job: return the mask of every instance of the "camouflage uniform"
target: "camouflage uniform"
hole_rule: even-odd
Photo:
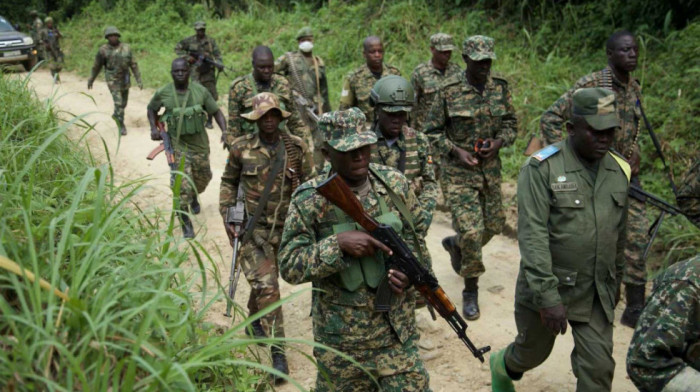
[[[400,75],[399,69],[383,62],[381,75],[376,75],[364,64],[348,74],[345,79],[344,82],[339,105],[339,110],[345,110],[352,107],[357,107],[362,111],[368,123],[374,122],[374,110],[369,103],[370,90],[378,80],[387,75]]]
[[[674,392],[697,390],[700,383],[700,255],[689,260],[673,265],[656,278],[653,292],[649,299],[637,324],[627,355],[627,372],[637,388],[643,392],[653,392],[657,391]]]
[[[326,71],[325,65],[323,61],[319,56],[313,55],[313,58],[308,58],[300,51],[289,52],[278,58],[275,63],[275,72],[287,78],[292,89],[301,94],[309,102],[314,103],[316,108],[316,113],[320,115],[331,110],[328,94]],[[297,82],[297,78],[294,74],[294,69],[298,71],[298,76],[304,86],[298,86]],[[321,88],[317,87],[316,65],[318,68],[318,81]],[[319,105],[319,96],[321,100],[321,104]],[[318,111],[319,106],[323,110]]]
[[[104,65],[105,71],[105,79],[113,99],[114,107],[113,118],[118,122],[120,126],[124,126],[124,118],[125,108],[128,101],[129,89],[131,85],[130,74],[130,69],[137,83],[142,88],[142,82],[141,77],[137,63],[134,58],[129,45],[121,42],[117,46],[113,46],[108,43],[101,46],[97,52],[88,83],[92,85]]]
[[[540,126],[543,141],[547,144],[551,144],[563,139],[562,130],[566,120],[570,118],[571,100],[574,91],[580,88],[601,87],[609,89],[615,92],[617,110],[621,125],[620,129],[616,131],[613,147],[627,159],[640,152],[637,140],[639,136],[639,122],[641,118],[641,89],[638,82],[631,78],[627,85],[617,79],[609,66],[601,70],[585,76],[578,80],[574,86],[551,105],[541,117]],[[645,261],[642,257],[648,238],[648,225],[644,203],[632,198],[629,204],[626,247],[625,252],[626,262],[624,278],[625,283],[639,286],[646,284],[647,276]],[[635,176],[631,182],[638,184],[638,180]]]
[[[377,378],[380,388],[386,391],[429,391],[429,377],[418,354],[416,343],[418,336],[414,314],[416,291],[411,288],[405,289],[404,295],[394,297],[391,310],[385,314],[374,311],[375,290],[371,288],[367,272],[360,273],[362,282],[351,290],[342,282],[344,272],[366,261],[370,266],[384,261],[381,252],[374,257],[358,260],[344,256],[338,245],[336,233],[355,228],[349,217],[315,191],[315,187],[327,178],[323,175],[304,183],[294,192],[285,224],[279,255],[280,273],[285,280],[293,284],[312,282],[317,291],[312,292],[313,333],[315,341],[336,349],[350,356]],[[370,164],[367,194],[359,199],[368,214],[378,219],[390,216],[399,234],[415,252],[419,248],[410,232],[409,224],[392,201],[389,192],[395,192],[418,222],[424,214],[406,178],[397,171],[385,166]],[[377,387],[362,370],[333,353],[316,348],[314,354],[319,366],[316,384],[316,391],[376,391]],[[319,123],[328,141],[333,141],[331,148],[341,151],[348,151],[376,142],[373,133],[364,131],[364,117],[357,108],[346,111],[325,113]]]
[[[698,157],[682,178],[681,184],[678,190],[677,200],[679,207],[686,215],[691,222],[700,228],[700,157]]]
[[[40,30],[39,39],[42,44],[42,48],[44,52],[44,59],[48,60],[49,65],[52,76],[57,78],[59,73],[62,69],[64,61],[64,55],[60,48],[59,40],[63,36],[55,25],[52,27],[44,26],[44,28]],[[48,23],[48,21],[53,19],[46,18],[45,22]]]
[[[293,134],[301,138],[311,150],[313,146],[310,131],[300,118],[291,94],[289,82],[282,76],[273,74],[268,86],[255,81],[252,73],[235,79],[232,83],[229,91],[228,114],[228,125],[225,137],[226,143],[230,145],[235,138],[255,132],[255,124],[245,120],[240,114],[252,111],[252,101],[254,96],[262,92],[270,92],[279,97],[282,109],[289,111],[292,115],[286,122],[287,129]]]
[[[426,62],[418,65],[414,70],[411,76],[411,82],[414,88],[416,96],[416,102],[413,108],[410,121],[410,125],[417,130],[422,130],[426,118],[439,89],[443,81],[462,72],[461,67],[453,62],[449,62],[445,70],[441,71],[434,66],[430,59]],[[452,37],[446,34],[439,33],[432,36],[430,41],[430,45],[440,51],[453,50]]]
[[[35,44],[38,49],[39,54],[43,59],[43,54],[39,44],[40,40],[40,33],[43,28],[43,23],[41,19],[37,16],[35,11],[33,11],[32,14],[34,17],[30,26],[30,30],[31,36]]]
[[[189,60],[192,52],[194,56],[202,56],[207,57],[221,63],[221,54],[214,39],[207,35],[200,41],[195,34],[182,40],[175,47],[176,54]],[[202,59],[200,63],[194,63],[199,65],[191,68],[191,80],[199,83],[206,87],[214,99],[218,101],[218,93],[216,87],[216,67]]]
[[[241,266],[251,287],[251,291],[248,304],[249,314],[254,314],[280,299],[278,278],[277,255],[286,213],[289,207],[290,197],[295,187],[315,175],[310,152],[304,142],[299,138],[280,130],[280,139],[276,146],[269,146],[264,143],[256,132],[236,138],[229,148],[229,155],[222,178],[219,201],[221,214],[225,218],[227,208],[235,205],[239,185],[244,187],[246,216],[250,218],[254,215],[274,163],[280,153],[284,154],[285,164],[273,182],[267,203],[256,224],[250,240],[240,245]],[[278,308],[263,317],[262,322],[267,334],[284,337],[282,307]]]
[[[517,133],[517,122],[507,81],[489,76],[482,94],[468,82],[464,72],[446,79],[438,93],[424,126],[426,135],[431,139],[434,153],[441,155],[441,179],[446,203],[450,206],[454,228],[458,234],[458,244],[461,251],[461,267],[459,275],[468,278],[476,278],[486,270],[482,262],[481,248],[496,234],[500,233],[505,222],[501,192],[501,161],[499,155],[470,167],[465,166],[449,153],[455,145],[472,153],[478,139],[499,138],[503,140],[503,148],[513,143]]]

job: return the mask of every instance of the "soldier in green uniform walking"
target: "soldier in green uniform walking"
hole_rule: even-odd
[[[252,52],[252,62],[253,72],[235,79],[232,83],[229,91],[228,114],[228,122],[229,130],[225,137],[225,141],[229,147],[235,138],[255,132],[255,124],[246,120],[242,114],[252,111],[252,100],[254,96],[262,92],[271,92],[279,98],[281,108],[291,113],[289,118],[285,120],[287,129],[294,135],[300,137],[312,151],[313,149],[313,142],[309,128],[302,121],[293,99],[290,85],[286,78],[280,75],[274,74],[274,58],[269,46],[257,46]]]
[[[329,172],[299,186],[293,195],[282,236],[279,258],[281,276],[293,285],[311,281],[316,289],[312,294],[312,312],[314,340],[346,354],[363,366],[364,370],[337,354],[320,348],[313,348],[318,367],[315,390],[319,392],[332,391],[430,391],[428,374],[418,353],[418,334],[414,313],[416,291],[409,287],[408,276],[396,270],[384,271],[384,260],[389,249],[366,232],[357,229],[354,221],[315,190],[316,186],[326,179]],[[319,125],[325,136],[324,154],[328,157],[332,173],[337,173],[350,187],[369,215],[381,222],[392,226],[419,258],[424,257],[410,230],[411,221],[424,215],[407,179],[395,169],[370,163],[371,145],[376,143],[376,133],[366,130],[364,116],[358,108],[352,108],[346,111],[329,112],[320,117]],[[374,311],[375,289],[383,278],[387,278],[394,295],[391,309],[386,313]],[[369,372],[377,381],[378,385],[364,372]]]
[[[455,48],[452,36],[444,33],[436,33],[430,37],[430,43],[431,59],[426,62],[419,64],[414,70],[411,76],[411,80],[416,96],[416,103],[411,113],[410,124],[414,129],[422,130],[426,118],[441,84],[447,79],[457,75],[462,72],[461,67],[454,62],[450,62],[451,56]]]
[[[627,355],[627,374],[641,392],[685,392],[697,390],[700,386],[700,254],[688,260],[675,264],[664,271],[656,278],[653,291],[639,319]]]
[[[485,271],[481,249],[493,236],[501,232],[505,222],[505,214],[502,207],[500,149],[514,142],[517,131],[517,122],[507,81],[490,76],[492,60],[496,58],[493,39],[485,36],[470,36],[463,42],[462,56],[467,66],[466,71],[446,79],[436,96],[424,126],[425,133],[431,139],[434,153],[441,156],[441,181],[445,200],[451,210],[453,227],[457,232],[456,236],[448,237],[443,240],[443,246],[450,253],[453,269],[464,278],[463,303],[462,311],[466,319],[474,320],[480,317],[478,302],[478,279]]]
[[[210,93],[216,102],[218,99],[216,70],[223,70],[221,55],[215,40],[211,37],[206,35],[206,23],[203,21],[198,21],[194,23],[195,34],[184,39],[175,46],[175,51],[179,56],[183,56],[192,65],[191,74],[191,80],[203,85]],[[209,130],[213,128],[212,117],[208,115],[206,126]],[[212,60],[220,65],[214,65],[208,60]]]
[[[38,15],[37,10],[31,10],[30,13],[31,23],[28,24],[29,29],[32,39],[38,50],[37,49],[38,56],[38,60],[42,60],[44,59],[43,55],[43,51],[39,48],[40,38],[40,33],[43,27],[43,23],[41,19]]]
[[[532,155],[523,165],[518,180],[518,238],[521,260],[515,295],[515,318],[518,334],[514,342],[506,348],[491,355],[492,390],[496,392],[514,391],[513,380],[520,380],[524,373],[538,366],[548,358],[558,334],[564,334],[570,324],[574,340],[571,363],[577,381],[576,392],[610,391],[615,367],[612,355],[614,310],[619,297],[617,282],[623,277],[624,249],[630,167],[623,158],[610,151],[619,122],[615,112],[615,97],[612,91],[600,88],[588,88],[575,91],[572,98],[572,116],[566,125],[569,136],[566,140],[549,146]]]
[[[180,181],[180,194],[178,203],[184,238],[194,238],[194,231],[189,213],[198,214],[201,208],[196,195],[204,191],[212,177],[209,161],[209,138],[204,125],[208,114],[214,117],[223,134],[226,130],[225,118],[208,90],[198,83],[190,83],[190,71],[188,62],[184,58],[178,57],[171,63],[171,75],[173,82],[157,90],[148,105],[147,110],[152,140],[162,140],[156,125],[157,112],[162,108],[166,108],[161,120],[167,124],[167,132],[170,138],[177,170],[183,172],[189,179],[171,174],[171,186],[176,187]]]
[[[541,117],[540,127],[545,144],[551,144],[562,140],[562,128],[570,115],[573,92],[580,88],[601,87],[612,90],[615,94],[617,112],[620,122],[613,146],[630,163],[632,170],[632,182],[640,186],[638,175],[640,164],[640,151],[638,140],[640,133],[641,107],[641,88],[637,80],[630,74],[636,69],[639,50],[633,34],[628,31],[619,31],[610,36],[606,45],[608,64],[604,69],[594,72],[579,79],[574,86],[553,103]],[[626,308],[621,319],[622,324],[633,328],[644,305],[645,287],[647,279],[646,263],[642,256],[648,240],[648,222],[646,216],[644,202],[631,198],[629,204],[626,247],[625,252],[626,262],[624,278],[626,299]]]
[[[121,135],[126,135],[127,131],[124,120],[125,108],[128,101],[129,89],[131,85],[130,71],[133,74],[140,89],[143,89],[143,85],[137,62],[135,61],[129,45],[124,43],[120,42],[120,32],[115,26],[108,26],[104,32],[104,36],[109,42],[102,45],[98,50],[87,85],[88,89],[92,89],[94,81],[104,66],[105,70],[105,79],[113,99],[114,105],[114,111],[112,116],[117,124]]]
[[[44,28],[41,29],[39,35],[39,41],[44,54],[44,58],[48,60],[50,71],[55,82],[60,82],[60,78],[59,73],[62,69],[64,61],[64,55],[60,47],[60,39],[63,37],[58,28],[54,26],[53,18],[47,17],[44,21]]]
[[[353,107],[359,108],[365,116],[367,122],[370,123],[374,121],[374,111],[369,102],[370,91],[376,82],[383,77],[389,75],[400,75],[399,69],[391,65],[384,63],[383,59],[384,55],[384,48],[381,39],[376,36],[368,36],[363,42],[363,55],[365,59],[365,64],[350,72],[345,78],[341,95],[339,106],[339,110],[344,110]]]

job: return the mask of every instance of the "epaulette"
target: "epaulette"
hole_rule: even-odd
[[[531,157],[530,161],[536,160],[538,163],[543,161],[554,155],[560,151],[560,147],[553,145],[549,145],[534,153]]]
[[[385,63],[386,68],[391,69],[392,69],[399,72],[400,74],[400,69],[397,67],[390,64],[387,64]]]
[[[612,150],[608,152],[611,156],[618,164],[627,178],[628,182],[631,180],[631,168],[629,164],[624,158],[624,157],[614,150]]]
[[[231,89],[236,85],[242,81],[246,80],[248,76],[249,75],[245,75],[235,78],[231,83],[230,89],[231,87]]]
[[[251,140],[252,139],[256,136],[255,132],[251,133],[235,137],[231,143],[231,147],[239,143]]]
[[[440,89],[442,89],[448,86],[461,83],[461,81],[460,74],[456,74],[444,79],[440,85]]]
[[[293,192],[292,197],[294,197],[303,193],[308,193],[308,195],[299,196],[301,200],[305,200],[309,197],[313,195],[315,191],[315,187],[318,182],[316,179],[317,177],[307,181],[298,186]]]

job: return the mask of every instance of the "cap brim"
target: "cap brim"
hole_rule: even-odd
[[[453,51],[455,50],[455,46],[453,45],[440,45],[433,47],[437,50],[442,52],[447,51]]]
[[[247,113],[241,114],[241,117],[251,121],[256,121],[259,119],[269,111],[274,109],[275,110],[279,110],[281,113],[284,119],[291,117],[291,113],[284,110],[277,108],[271,107],[264,110],[254,110]]]
[[[598,131],[606,130],[611,128],[615,128],[620,126],[620,124],[616,114],[614,113],[603,115],[583,115],[584,118],[589,125],[594,129]]]
[[[381,108],[382,111],[387,112],[393,113],[396,112],[411,112],[412,108],[412,106],[395,106],[383,105]]]
[[[351,151],[363,147],[367,145],[371,145],[377,143],[377,138],[375,132],[366,131],[361,133],[357,134],[341,139],[337,140],[333,140],[327,141],[330,147],[337,151],[344,152]]]
[[[475,61],[479,61],[487,59],[491,59],[493,60],[497,59],[495,53],[476,53],[471,55],[467,54],[467,55],[471,60]]]

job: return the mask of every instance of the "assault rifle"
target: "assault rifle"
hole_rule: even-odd
[[[416,258],[406,244],[390,226],[378,223],[364,210],[360,202],[355,196],[344,181],[336,173],[315,188],[324,197],[342,210],[370,234],[392,250],[392,255],[385,265],[387,269],[396,269],[406,274],[412,284],[426,300],[447,322],[475,357],[483,363],[484,359],[483,355],[490,350],[490,346],[476,348],[466,334],[467,325],[465,321],[459,314],[455,306],[440,286],[437,280]],[[380,298],[380,291],[388,290],[388,283],[385,279],[377,290],[377,298]],[[388,311],[390,306],[380,307],[375,303],[376,311]]]
[[[229,281],[228,300],[225,315],[227,317],[231,317],[231,310],[234,300],[236,290],[241,271],[241,265],[238,261],[239,235],[234,238],[233,251]],[[235,206],[228,208],[226,214],[226,224],[234,224],[234,231],[238,234],[241,232],[241,227],[245,217],[244,198],[244,194],[242,186],[240,184],[238,188],[237,198]]]
[[[629,196],[643,203],[647,203],[657,208],[661,211],[659,215],[652,224],[649,230],[650,238],[643,253],[642,258],[645,261],[651,248],[652,244],[665,217],[669,213],[671,216],[680,215],[686,216],[679,208],[665,201],[657,196],[647,192],[642,189],[636,183],[632,182],[630,185],[628,192]]]
[[[165,129],[164,123],[160,121],[160,116],[156,116],[156,126],[161,136],[162,142],[148,154],[147,159],[152,160],[161,152],[165,152],[166,159],[169,166],[171,170],[176,170],[176,166],[173,153],[173,149],[169,135]]]
[[[195,50],[188,50],[188,55],[195,59],[196,61],[193,66],[200,67],[204,63],[208,63],[216,67],[221,70],[224,74],[228,76],[226,73],[226,69],[232,72],[235,71],[230,67],[226,66],[222,63],[215,60],[210,57],[203,54]]]

